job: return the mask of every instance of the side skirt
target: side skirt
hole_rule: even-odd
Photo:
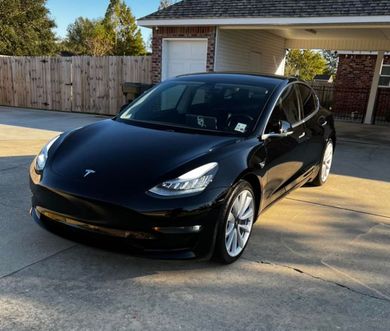
[[[262,207],[261,213],[267,210],[276,203],[285,197],[292,192],[308,183],[310,183],[315,177],[319,169],[319,165],[316,165],[298,179],[295,181],[294,185],[289,185],[285,192],[270,203],[263,208]]]

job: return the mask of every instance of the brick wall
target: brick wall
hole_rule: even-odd
[[[340,55],[339,58],[339,63],[337,72],[336,77],[336,87],[363,88],[363,89],[370,88],[372,81],[375,67],[376,63],[376,55]]]
[[[348,117],[354,112],[359,119],[364,117],[366,110],[376,63],[377,55],[340,55],[338,68],[336,76],[334,104],[333,111],[337,113],[343,113]],[[379,88],[376,106],[376,114],[383,114],[390,111],[390,89]],[[390,64],[390,57],[385,55],[384,64]]]
[[[152,52],[153,50],[152,59],[152,79],[153,83],[157,83],[161,81],[162,57],[162,40],[165,38],[208,38],[207,65],[207,71],[210,72],[214,70],[214,57],[215,51],[216,29],[215,27],[198,27],[163,27],[153,28]]]
[[[338,68],[336,76],[335,86],[334,103],[333,111],[336,113],[341,114],[347,118],[355,118],[361,120],[364,118],[368,102],[370,90],[376,62],[376,55],[340,55]]]

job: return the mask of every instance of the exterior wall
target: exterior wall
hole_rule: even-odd
[[[260,30],[227,30],[219,29],[218,33],[216,51],[216,71],[233,71],[250,72],[254,71],[252,66],[250,57],[252,52],[260,53],[261,65],[261,72],[267,74],[284,74],[285,57],[286,51],[285,44],[286,40],[283,38],[268,32]]]
[[[333,38],[325,39],[291,39],[287,40],[286,46],[287,48],[308,49],[319,49],[342,50],[367,51],[374,50],[390,50],[390,40],[386,39],[378,39],[370,38],[366,36],[362,36],[361,38],[339,39],[337,37]],[[378,37],[381,33],[378,30]]]
[[[339,55],[339,61],[338,68],[336,76],[336,86],[341,87],[355,88],[362,89],[370,89],[374,73],[375,66],[376,62],[376,55]]]
[[[207,65],[207,71],[209,72],[214,71],[214,62],[216,34],[216,27],[200,27],[192,26],[190,27],[159,27],[153,29],[152,50],[152,79],[153,83],[158,83],[161,81],[162,59],[162,43],[164,38],[208,38]]]
[[[337,113],[349,113],[356,112],[356,116],[360,118],[364,116],[367,106],[376,63],[377,55],[350,55],[347,54],[339,56],[339,61],[335,84],[335,94],[334,107],[333,111]],[[390,89],[386,88],[379,88],[378,93],[375,114],[382,115],[390,110]],[[390,64],[390,57],[385,55],[384,64]]]

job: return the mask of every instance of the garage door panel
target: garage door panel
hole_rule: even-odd
[[[163,80],[169,78],[188,73],[202,72],[206,71],[207,57],[207,40],[167,40],[164,45],[165,48],[163,62]]]
[[[169,42],[168,45],[168,55],[172,60],[172,58],[187,57],[191,57],[191,50],[189,46],[183,43],[184,44],[181,44],[177,42]]]
[[[205,71],[204,68],[204,64],[202,63],[194,63],[190,64],[188,71],[189,69],[189,71],[194,73],[195,72],[201,72]]]
[[[190,54],[191,58],[199,58],[204,56],[204,54],[207,54],[207,43],[205,42],[203,42],[199,45],[190,45]]]
[[[170,73],[170,76],[167,78],[174,77],[180,75],[184,72],[188,71],[188,70],[185,65],[181,64],[182,65],[172,65],[168,68]]]

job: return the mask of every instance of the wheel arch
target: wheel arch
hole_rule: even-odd
[[[261,183],[258,176],[256,174],[249,172],[250,173],[245,173],[240,176],[236,181],[236,183],[240,180],[244,180],[248,182],[251,186],[255,195],[256,208],[257,216],[259,215],[261,209],[262,195],[263,190],[262,189]]]

